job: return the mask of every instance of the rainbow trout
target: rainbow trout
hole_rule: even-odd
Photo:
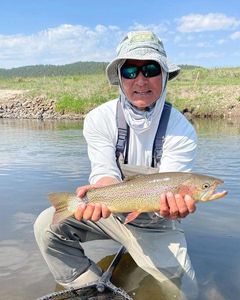
[[[53,193],[49,194],[49,200],[56,209],[53,219],[53,224],[61,222],[68,217],[73,216],[78,206],[82,203],[98,203],[105,204],[112,213],[129,213],[125,221],[125,224],[135,219],[139,215],[144,212],[159,212],[160,208],[160,194],[170,191],[175,194],[180,194],[183,196],[187,194],[191,196],[196,201],[201,201],[205,202],[221,198],[227,195],[227,191],[216,192],[216,188],[221,184],[223,184],[223,180],[213,177],[194,173],[178,172],[169,172],[167,173],[159,173],[147,175],[141,175],[132,177],[127,180],[117,184],[96,188],[88,191],[85,197],[81,198],[77,197],[75,193],[67,193],[63,192],[59,193]]]

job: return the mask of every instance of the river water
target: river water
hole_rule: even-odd
[[[35,243],[33,235],[33,223],[39,213],[49,205],[47,194],[53,191],[74,191],[76,187],[87,183],[90,166],[87,157],[86,146],[82,133],[82,124],[77,122],[63,121],[9,120],[0,118],[0,246],[0,299],[23,300],[34,299],[54,291],[56,285],[43,260]],[[220,177],[225,181],[224,188],[230,192],[227,197],[218,201],[198,205],[197,212],[182,221],[188,244],[189,253],[196,272],[200,288],[199,300],[235,300],[240,299],[240,223],[239,219],[240,209],[240,122],[223,120],[213,121],[206,120],[193,122],[199,137],[198,153],[194,171]],[[155,299],[164,299],[160,297]]]

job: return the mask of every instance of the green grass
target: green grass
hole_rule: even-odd
[[[239,104],[240,84],[240,68],[223,68],[209,69],[197,68],[190,70],[183,70],[177,79],[169,83],[167,96],[169,101],[172,102],[175,107],[182,111],[188,111],[198,116],[224,116],[230,108],[237,106]]]
[[[34,101],[39,97],[48,101],[54,100],[56,104],[56,110],[60,112],[75,113],[85,114],[95,107],[105,102],[118,96],[118,88],[109,86],[104,72],[103,74],[72,76],[46,77],[28,78],[18,78],[6,79],[0,78],[0,89],[7,89],[26,90],[26,98]],[[239,88],[240,84],[240,68],[218,68],[214,69],[197,68],[193,69],[183,69],[178,78],[168,84],[168,89],[167,100],[171,102],[181,111],[186,110],[202,115],[215,112],[220,115],[229,107],[240,103],[240,98]]]

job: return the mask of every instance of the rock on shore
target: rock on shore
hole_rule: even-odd
[[[24,91],[20,90],[0,90],[0,118],[23,119],[67,119],[78,120],[83,119],[83,115],[79,114],[70,114],[62,112],[60,113],[55,111],[55,100],[49,101],[45,98],[41,96],[36,97],[32,100],[26,99],[25,94],[24,96]]]

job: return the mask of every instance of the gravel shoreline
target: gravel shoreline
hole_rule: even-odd
[[[21,119],[37,119],[44,120],[51,119],[55,120],[58,119],[81,120],[85,117],[81,114],[68,113],[62,112],[56,112],[55,107],[55,100],[48,101],[45,97],[38,96],[32,100],[26,99],[25,94],[24,96],[25,91],[5,90],[0,90],[0,118]]]
[[[55,109],[56,100],[49,101],[43,96],[38,96],[33,99],[28,99],[25,95],[26,91],[20,90],[0,90],[0,118],[18,119],[22,119],[59,120],[63,119],[68,120],[83,120],[85,116],[84,114],[69,113],[64,111],[58,112]],[[196,110],[194,111],[186,107],[181,111],[188,119],[199,118],[224,118],[228,119],[231,118],[240,117],[240,102],[235,105],[226,105],[224,112],[219,115],[216,109],[216,113],[204,114],[199,114]],[[219,106],[219,103],[215,104]]]

